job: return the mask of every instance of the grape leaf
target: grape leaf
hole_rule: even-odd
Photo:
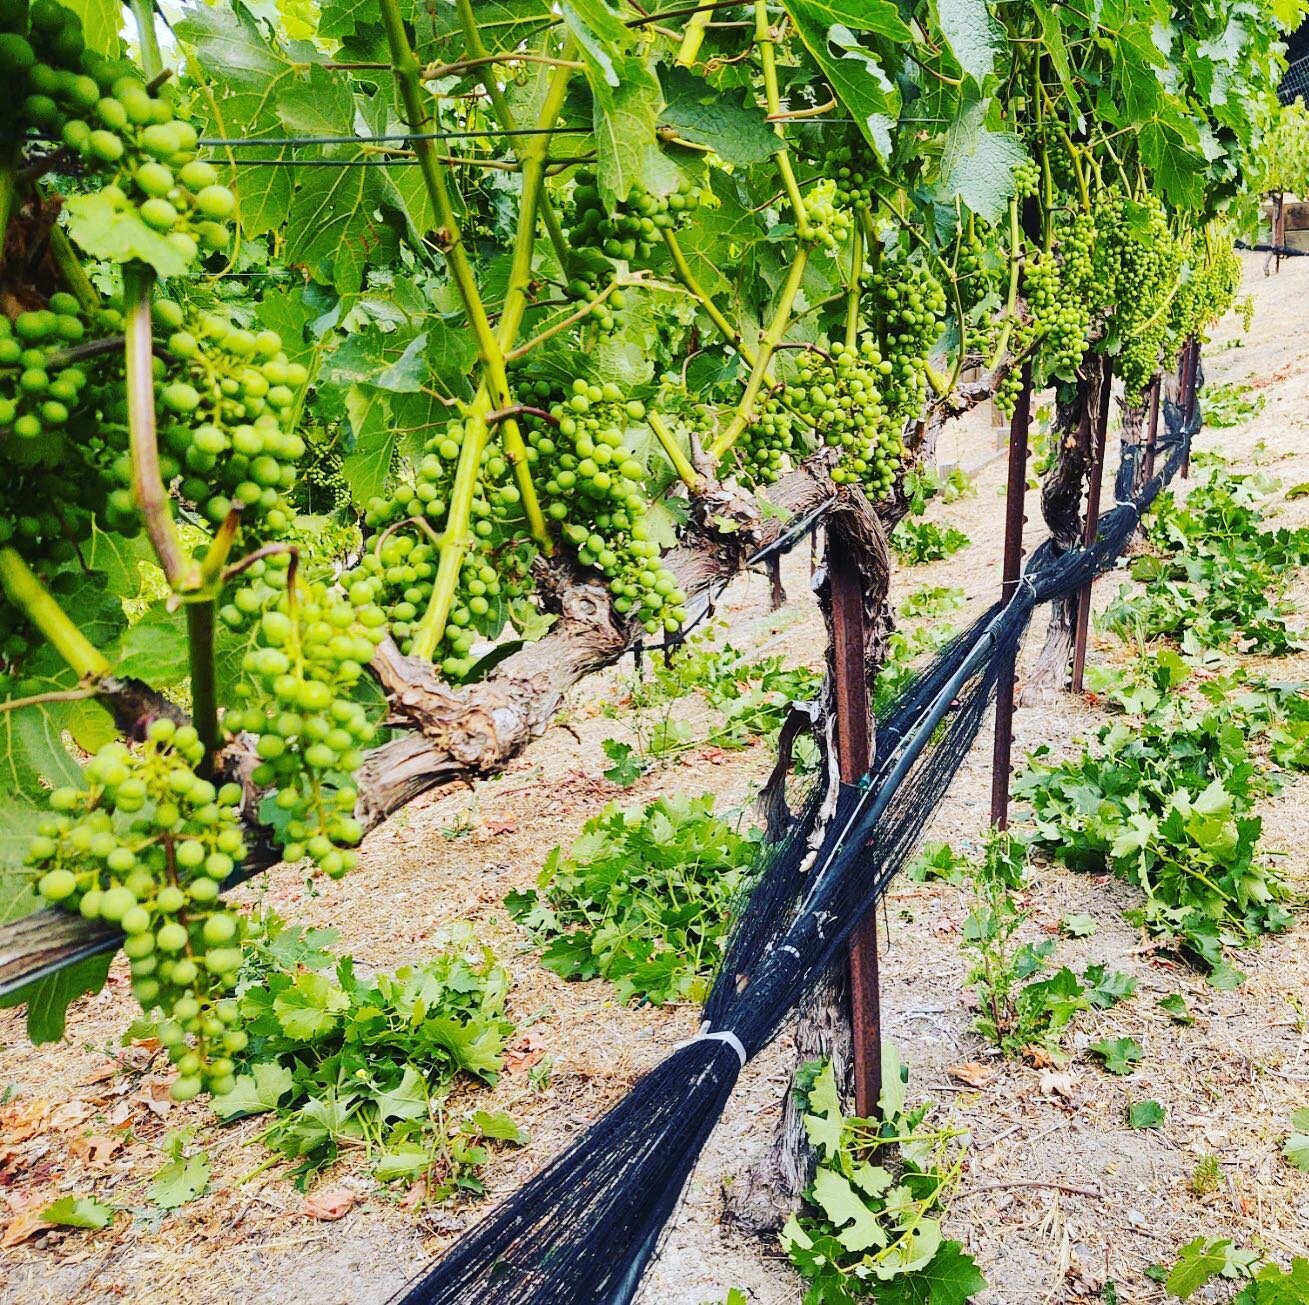
[[[936,1253],[925,1267],[907,1274],[898,1275],[877,1285],[877,1299],[880,1305],[964,1305],[988,1286],[986,1280],[979,1271],[973,1258],[964,1251],[960,1242],[942,1241]]]
[[[604,776],[612,782],[624,787],[630,787],[644,774],[645,768],[630,744],[612,739],[605,739],[601,745],[605,755],[613,764],[603,771]]]
[[[1194,1018],[1184,997],[1181,993],[1172,993],[1158,1000],[1157,1006],[1166,1013],[1173,1022],[1182,1025],[1190,1025],[1194,1023]]]
[[[81,20],[86,47],[110,58],[118,58],[120,53],[120,34],[122,30],[124,14],[123,5],[117,0],[60,0],[64,7],[77,14]]]
[[[901,107],[900,93],[886,73],[876,53],[859,42],[855,32],[873,32],[903,41],[911,37],[890,0],[860,0],[857,4],[839,0],[786,0],[785,6],[800,37],[869,144],[882,159],[891,154],[892,135]]]
[[[1087,1050],[1102,1059],[1106,1070],[1114,1074],[1125,1075],[1131,1072],[1134,1065],[1142,1059],[1143,1053],[1141,1047],[1134,1039],[1123,1037],[1111,1041],[1104,1039],[1090,1043]]]
[[[274,1110],[285,1095],[292,1090],[295,1081],[290,1070],[274,1062],[261,1062],[253,1065],[251,1072],[240,1074],[230,1092],[212,1097],[211,1106],[225,1122]]]
[[[1162,1126],[1165,1119],[1165,1110],[1157,1101],[1147,1100],[1130,1104],[1128,1115],[1130,1127],[1138,1130],[1153,1129]]]
[[[82,995],[98,992],[105,985],[113,955],[111,951],[81,959],[0,997],[0,1008],[10,1008],[27,1003],[27,1032],[31,1043],[40,1044],[61,1041],[65,1034],[67,1007]]]
[[[158,232],[146,224],[134,207],[119,210],[103,190],[71,196],[65,203],[64,210],[68,217],[68,234],[75,243],[91,256],[120,264],[135,261],[146,263],[162,276],[179,276],[186,272],[188,265],[186,258]]]
[[[528,1140],[528,1134],[504,1111],[490,1112],[478,1109],[473,1115],[472,1123],[480,1135],[489,1139],[504,1141],[523,1146]]]
[[[116,675],[139,678],[159,691],[184,683],[190,673],[189,646],[185,612],[180,609],[169,612],[166,602],[161,601],[148,608],[142,617],[124,632],[113,659]]]
[[[1286,1160],[1294,1167],[1303,1171],[1309,1172],[1309,1132],[1297,1132],[1290,1133],[1284,1145],[1282,1153]],[[1309,1123],[1309,1119],[1303,1122]]]
[[[1029,157],[1020,139],[1014,133],[992,130],[986,125],[987,103],[979,102],[968,106],[948,129],[943,147],[938,194],[947,204],[957,197],[973,212],[991,222],[1000,221],[1014,192],[1013,170]]]
[[[578,44],[593,99],[593,122],[597,160],[596,172],[599,190],[606,203],[625,200],[638,183],[654,193],[663,193],[676,184],[675,170],[662,156],[656,147],[656,128],[664,100],[658,81],[641,56],[630,52],[634,37],[606,0],[564,0],[560,8],[565,25]]]
[[[1068,937],[1077,938],[1091,937],[1098,931],[1098,921],[1088,914],[1082,913],[1065,917],[1060,923],[1060,928]]]
[[[666,103],[658,115],[661,126],[671,128],[681,139],[710,148],[727,162],[743,166],[759,163],[776,153],[781,144],[761,109],[746,99],[744,91],[727,94],[683,68],[660,66],[659,74]]]
[[[164,1165],[156,1172],[148,1186],[147,1193],[149,1200],[161,1209],[169,1210],[177,1208],[204,1194],[208,1187],[210,1168],[208,1157],[203,1150],[189,1157],[179,1156]]]
[[[936,23],[961,69],[979,83],[992,73],[997,57],[1005,50],[1006,38],[1004,30],[992,15],[985,0],[934,0]]]
[[[1233,991],[1244,983],[1246,977],[1245,973],[1234,967],[1224,960],[1220,959],[1213,966],[1207,977],[1207,981],[1212,988],[1221,991]]]
[[[845,1177],[824,1165],[819,1165],[807,1199],[819,1207],[834,1226],[839,1229],[838,1239],[847,1251],[854,1252],[883,1247],[887,1244],[887,1236],[875,1215]]]
[[[353,384],[346,394],[345,405],[349,420],[354,448],[342,458],[342,474],[351,491],[355,504],[361,508],[373,497],[384,493],[395,455],[396,433],[390,419],[390,402],[385,391]]]
[[[91,1198],[70,1196],[60,1198],[41,1211],[41,1219],[55,1225],[87,1229],[103,1229],[113,1221],[113,1210]]]
[[[1234,1248],[1230,1240],[1209,1240],[1200,1236],[1179,1249],[1177,1262],[1169,1272],[1164,1284],[1169,1294],[1184,1300],[1192,1295],[1213,1278],[1226,1272]]]

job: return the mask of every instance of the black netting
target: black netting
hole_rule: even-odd
[[[1002,668],[1015,657],[1036,606],[1079,590],[1116,561],[1139,524],[1141,514],[1179,467],[1197,422],[1166,401],[1157,475],[1130,501],[1142,451],[1129,445],[1117,475],[1116,506],[1102,516],[1095,544],[1058,555],[1048,541],[1035,551],[1016,590],[945,647],[885,712],[878,723],[876,762],[863,785],[840,787],[830,811],[825,786],[816,784],[787,835],[771,847],[732,937],[704,1011],[706,1025],[737,1040],[703,1037],[682,1046],[640,1081],[630,1094],[455,1246],[399,1297],[404,1305],[623,1305],[630,1301],[701,1150],[724,1108],[742,1067],[736,1045],[751,1057],[770,1041],[795,1007],[839,958],[855,926],[870,913],[909,857],[985,722]]]

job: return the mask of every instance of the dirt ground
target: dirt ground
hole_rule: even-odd
[[[346,1157],[323,1183],[352,1191],[354,1206],[336,1223],[308,1218],[304,1197],[275,1169],[249,1177],[264,1161],[256,1120],[220,1129],[204,1104],[169,1105],[166,1066],[147,1044],[122,1045],[135,1010],[121,961],[104,992],[73,1005],[64,1043],[31,1049],[18,1012],[0,1012],[0,1196],[0,1226],[63,1195],[94,1196],[119,1211],[103,1232],[46,1231],[0,1251],[0,1302],[99,1302],[375,1305],[395,1290],[602,1112],[698,1022],[693,1008],[622,1008],[606,983],[567,984],[544,970],[501,904],[507,890],[531,885],[545,855],[610,800],[640,801],[662,792],[716,793],[720,811],[744,809],[771,763],[762,746],[735,753],[700,748],[624,793],[603,778],[602,740],[627,735],[600,707],[621,698],[629,665],[578,690],[567,717],[497,779],[423,798],[367,838],[359,869],[340,882],[307,883],[299,870],[281,866],[244,893],[305,924],[334,924],[363,971],[422,959],[453,922],[468,920],[513,972],[510,1007],[523,1047],[552,1059],[550,1075],[506,1072],[488,1103],[512,1111],[531,1141],[493,1160],[483,1202],[416,1210],[369,1179],[361,1157]],[[1093,937],[1059,941],[1056,963],[1107,962],[1139,980],[1134,999],[1078,1019],[1067,1077],[994,1059],[971,1027],[959,941],[967,906],[959,889],[902,882],[885,903],[883,1029],[912,1067],[911,1092],[928,1096],[972,1134],[971,1162],[946,1226],[976,1257],[990,1284],[979,1303],[1017,1305],[1096,1299],[1108,1280],[1123,1303],[1165,1299],[1143,1271],[1195,1236],[1223,1237],[1277,1256],[1309,1255],[1309,1179],[1279,1158],[1291,1111],[1309,1102],[1309,953],[1303,925],[1238,958],[1249,980],[1233,993],[1212,990],[1197,973],[1150,951],[1121,915],[1134,893],[1113,881],[1042,865],[1033,872],[1031,933],[1056,932],[1060,918],[1085,911],[1099,923]],[[757,1305],[799,1302],[804,1289],[775,1246],[739,1235],[721,1222],[721,1188],[766,1150],[793,1064],[786,1035],[749,1066],[695,1173],[642,1290],[642,1305],[707,1305],[737,1286]],[[1220,449],[1238,468],[1263,467],[1288,485],[1309,480],[1309,340],[1302,334],[1309,266],[1290,259],[1274,280],[1249,256],[1246,281],[1258,307],[1251,332],[1228,319],[1204,354],[1208,382],[1248,382],[1267,398],[1265,410],[1238,428],[1202,432],[1197,447]],[[1003,462],[981,416],[946,433],[940,460],[978,467],[975,495],[931,513],[966,530],[973,544],[952,559],[896,575],[896,595],[927,584],[961,585],[970,599],[960,625],[998,590]],[[803,547],[785,563],[789,607],[770,614],[764,577],[741,580],[719,608],[735,646],[817,666],[823,643]],[[152,1208],[144,1194],[166,1130],[189,1126],[213,1165],[208,1194],[168,1214]],[[1309,780],[1297,779],[1264,806],[1265,843],[1299,891],[1309,888]],[[928,835],[973,845],[988,824],[990,737],[984,736],[959,774]],[[1042,743],[1070,752],[1103,718],[1090,700],[1070,699],[1017,711],[1015,756]],[[1090,1040],[1132,1035],[1146,1054],[1130,1077],[1110,1076],[1080,1055]],[[1127,1104],[1152,1097],[1167,1109],[1165,1127],[1146,1133],[1127,1128]],[[962,1060],[992,1063],[994,1078],[981,1090],[964,1087],[947,1070]],[[1217,1157],[1222,1178],[1212,1194],[1195,1196],[1188,1181],[1202,1155]],[[1177,1027],[1154,1004],[1167,993],[1184,993],[1196,1023]],[[1277,679],[1309,679],[1309,653],[1276,661]],[[1092,634],[1092,662],[1123,655],[1113,635]],[[1278,506],[1285,524],[1309,523],[1309,499]],[[1121,577],[1107,576],[1095,589],[1098,607],[1115,594]],[[1034,495],[1028,531],[1032,543],[1043,534]],[[1044,621],[1038,616],[1027,656],[1039,647]],[[1309,582],[1295,591],[1303,611]]]

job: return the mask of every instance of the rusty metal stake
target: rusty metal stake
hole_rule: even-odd
[[[1101,386],[1094,434],[1093,457],[1089,478],[1083,535],[1083,543],[1089,547],[1096,539],[1102,489],[1107,430],[1111,404],[1113,375],[1111,364],[1106,356],[1103,363]],[[1071,677],[1071,690],[1075,695],[1082,692],[1089,628],[1092,586],[1090,581],[1078,592]]]
[[[1142,482],[1147,483],[1154,478],[1155,471],[1157,436],[1161,397],[1162,378],[1157,375],[1150,387],[1147,400],[1149,411],[1147,436],[1143,459]]]
[[[1007,600],[1016,590],[1021,572],[1029,429],[1031,416],[1032,378],[1030,363],[1024,363],[1022,373],[1022,386],[1010,424],[1001,597]],[[992,771],[991,822],[999,829],[1007,829],[1016,680],[1015,653],[1002,664],[997,686]]]
[[[838,771],[842,783],[857,784],[867,776],[871,761],[870,701],[865,657],[867,629],[862,576],[851,551],[829,532],[827,557],[832,608],[833,661]],[[849,968],[856,1114],[867,1119],[876,1115],[881,1092],[881,1030],[877,922],[875,908],[857,925],[849,943]]]
[[[1183,347],[1180,365],[1179,391],[1178,402],[1184,428],[1189,429],[1193,421],[1196,398],[1196,388],[1199,354],[1199,343],[1193,339],[1189,339]],[[1190,479],[1190,450],[1189,439],[1180,469],[1180,478]]]

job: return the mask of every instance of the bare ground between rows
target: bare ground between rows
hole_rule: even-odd
[[[771,760],[759,746],[735,754],[702,747],[624,793],[603,778],[602,740],[629,736],[600,706],[620,699],[625,668],[580,686],[566,719],[495,780],[428,796],[369,835],[358,870],[339,883],[307,883],[295,868],[280,866],[247,892],[303,924],[334,924],[362,968],[388,968],[429,955],[444,927],[466,919],[512,970],[511,1017],[554,1064],[547,1086],[534,1089],[524,1064],[488,1094],[528,1129],[530,1144],[493,1161],[484,1202],[415,1211],[368,1179],[363,1157],[347,1157],[326,1181],[353,1188],[358,1200],[339,1223],[307,1219],[302,1195],[275,1171],[240,1182],[264,1160],[255,1120],[223,1130],[203,1105],[171,1106],[162,1098],[167,1073],[148,1048],[119,1045],[135,1010],[121,964],[104,992],[74,1005],[63,1044],[31,1049],[17,1013],[1,1013],[0,1088],[11,1096],[0,1112],[0,1170],[21,1151],[25,1177],[5,1193],[11,1208],[68,1194],[93,1195],[123,1211],[103,1233],[53,1232],[0,1252],[0,1301],[18,1303],[104,1301],[370,1305],[383,1300],[611,1104],[697,1022],[694,1010],[621,1008],[605,983],[567,984],[541,968],[500,905],[507,890],[531,884],[546,853],[610,800],[641,801],[661,792],[716,793],[720,810],[745,808]],[[948,1230],[970,1248],[991,1284],[984,1305],[1079,1301],[1111,1279],[1124,1303],[1164,1299],[1142,1270],[1196,1235],[1223,1236],[1282,1255],[1309,1254],[1309,1181],[1278,1158],[1290,1111],[1309,1100],[1309,1042],[1296,1003],[1309,994],[1309,954],[1302,927],[1239,959],[1250,979],[1236,992],[1214,992],[1194,973],[1151,951],[1120,914],[1134,896],[1124,885],[1043,865],[1034,876],[1032,932],[1057,931],[1060,918],[1085,911],[1100,923],[1092,938],[1061,941],[1056,958],[1075,967],[1101,960],[1138,978],[1137,997],[1079,1023],[1073,1050],[1100,1036],[1134,1036],[1146,1054],[1131,1077],[1114,1078],[1075,1055],[1067,1080],[999,1060],[985,1090],[966,1089],[947,1072],[952,1063],[989,1059],[971,1025],[958,940],[967,905],[953,887],[900,884],[884,909],[884,1025],[912,1067],[912,1083],[972,1131],[974,1154]],[[644,1303],[703,1305],[739,1286],[759,1305],[799,1301],[804,1289],[774,1247],[737,1234],[721,1222],[721,1187],[765,1150],[792,1067],[786,1036],[751,1065],[698,1167],[641,1296]],[[1247,258],[1247,284],[1259,305],[1251,333],[1225,322],[1205,358],[1209,379],[1252,382],[1268,399],[1264,412],[1241,427],[1200,436],[1243,468],[1262,466],[1289,484],[1309,479],[1309,343],[1299,333],[1309,268],[1292,261],[1271,281]],[[809,594],[809,553],[802,547],[784,566],[791,606],[770,614],[766,579],[752,576],[731,588],[719,611],[734,646],[818,666],[822,629]],[[970,600],[959,624],[995,595],[1000,567],[1003,458],[979,471],[976,495],[931,513],[960,526],[974,542],[955,558],[896,575],[896,595],[925,584],[961,585]],[[214,1167],[209,1194],[163,1217],[144,1195],[165,1130],[190,1124]],[[972,844],[986,828],[991,740],[983,736],[953,786],[928,836]],[[1266,805],[1266,837],[1291,881],[1309,888],[1309,783],[1300,780]],[[1070,752],[1103,718],[1091,701],[1067,699],[1016,713],[1016,755],[1041,743]],[[975,466],[995,452],[995,435],[980,415],[945,433],[940,458]],[[1163,1129],[1147,1134],[1126,1127],[1129,1102],[1158,1099],[1169,1116]],[[1187,1182],[1202,1154],[1218,1157],[1223,1182],[1212,1196],[1194,1196]],[[1154,1007],[1157,997],[1183,991],[1198,1020],[1183,1029]],[[1279,678],[1309,678],[1309,656],[1272,663]],[[1116,638],[1092,634],[1092,660],[1122,657]],[[1309,504],[1299,500],[1281,511],[1288,524],[1309,522]],[[1121,578],[1109,575],[1096,588],[1098,608],[1115,593]],[[1035,494],[1029,498],[1029,540],[1042,534]],[[119,1139],[108,1156],[88,1145],[88,1138]],[[1039,615],[1028,657],[1044,630]],[[1309,607],[1309,583],[1295,593]]]

